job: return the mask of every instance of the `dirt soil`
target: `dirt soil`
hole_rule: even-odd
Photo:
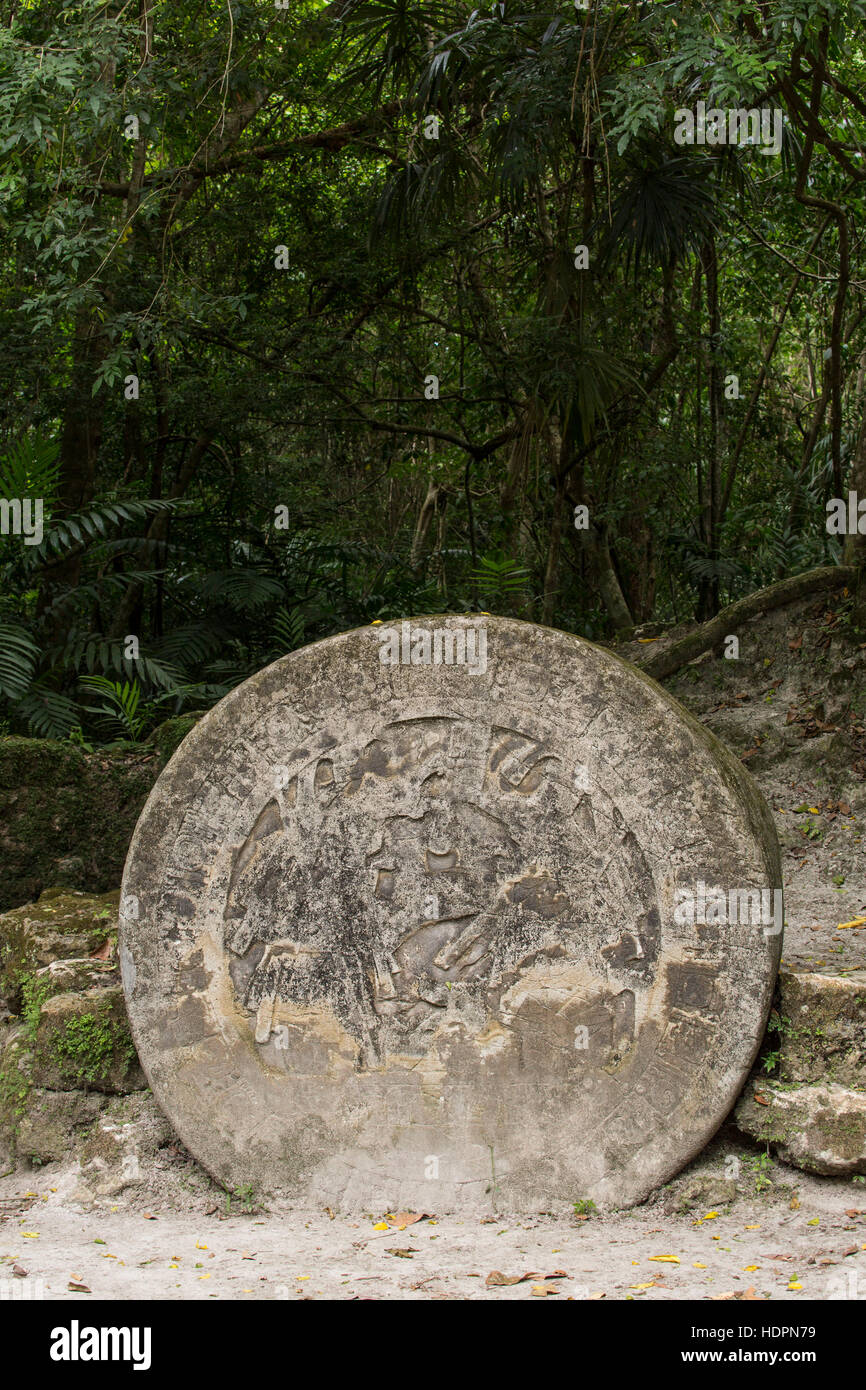
[[[739,1299],[812,1300],[866,1298],[866,1180],[814,1178],[766,1161],[760,1154],[722,1136],[691,1169],[641,1207],[608,1216],[578,1217],[570,1211],[515,1218],[502,1211],[483,1218],[428,1215],[401,1228],[397,1212],[331,1216],[327,1211],[245,1212],[216,1190],[203,1196],[184,1182],[185,1163],[162,1192],[85,1207],[70,1201],[70,1175],[47,1168],[23,1191],[20,1179],[0,1183],[0,1276],[10,1298],[68,1299],[80,1305],[94,1299],[255,1300],[452,1299],[519,1300],[549,1296],[567,1299]],[[711,1206],[708,1199],[725,1195],[723,1174],[739,1165],[738,1194],[729,1202]]]

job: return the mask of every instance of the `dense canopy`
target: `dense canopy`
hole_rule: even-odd
[[[861,0],[658,0],[499,0],[476,9],[460,0],[127,0],[1,0],[0,90],[0,715],[6,730],[80,739],[139,738],[172,711],[204,709],[245,676],[287,650],[357,624],[428,612],[481,610],[519,616],[605,639],[651,622],[708,621],[726,604],[782,579],[833,565],[854,594],[866,567],[866,535],[827,529],[827,503],[855,491],[866,507],[866,4]],[[682,140],[684,111],[695,115],[691,142]]]

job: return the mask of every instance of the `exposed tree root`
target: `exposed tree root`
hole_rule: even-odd
[[[845,587],[854,588],[858,572],[852,565],[820,567],[780,581],[749,595],[725,608],[695,631],[637,663],[645,672],[657,680],[663,680],[722,641],[726,636],[737,633],[744,623],[758,616],[802,599]]]

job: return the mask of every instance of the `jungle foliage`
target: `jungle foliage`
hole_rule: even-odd
[[[590,1],[508,0],[479,8],[452,0],[189,0],[0,0],[0,500],[42,499],[43,538],[0,533],[0,716],[7,730],[80,740],[139,739],[169,713],[204,709],[255,669],[302,644],[361,623],[434,611],[504,612],[603,638],[649,621],[709,620],[723,605],[784,577],[844,560],[863,571],[865,538],[827,535],[824,505],[854,487],[866,499],[866,163],[865,0]],[[702,100],[716,107],[781,109],[785,135],[778,157],[749,146],[674,143],[674,112]]]

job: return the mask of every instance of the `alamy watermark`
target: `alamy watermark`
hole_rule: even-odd
[[[866,535],[866,498],[860,499],[856,491],[851,490],[848,494],[847,502],[842,498],[832,498],[826,504],[827,517],[826,528],[828,534]]]
[[[781,889],[751,888],[733,888],[726,891],[717,887],[709,887],[702,881],[698,881],[695,890],[677,889],[674,922],[680,925],[713,924],[726,924],[761,925],[765,936],[779,935],[783,928],[783,894]]]
[[[378,634],[380,642],[379,660],[384,665],[465,665],[472,674],[484,674],[487,669],[487,633],[485,624],[463,628],[434,628],[412,627],[409,621],[403,620],[399,628],[383,627]]]
[[[758,146],[760,154],[768,156],[779,155],[782,146],[783,114],[781,108],[739,108],[733,109],[707,108],[706,102],[700,100],[694,110],[679,107],[674,114],[675,122],[674,139],[677,144]]]
[[[5,535],[13,534],[23,536],[25,545],[40,545],[43,538],[43,499],[14,499],[0,498],[0,534]]]

